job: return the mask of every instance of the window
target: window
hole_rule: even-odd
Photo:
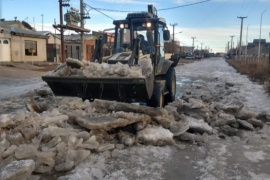
[[[25,55],[28,56],[37,56],[37,42],[35,41],[25,41]]]
[[[164,26],[160,25],[159,30],[159,39],[160,49],[160,53],[161,57],[164,57],[165,55],[164,51],[164,47],[163,32],[163,27]]]
[[[3,44],[9,44],[8,41],[9,40],[5,40],[4,39]]]

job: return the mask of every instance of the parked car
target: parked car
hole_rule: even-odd
[[[202,56],[198,54],[196,55],[195,56],[196,61],[197,60],[201,60],[202,58]]]
[[[194,56],[190,54],[187,54],[185,58],[186,59],[194,59]]]

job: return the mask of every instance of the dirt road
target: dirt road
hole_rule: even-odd
[[[44,72],[17,68],[12,67],[0,66],[0,99],[9,98],[21,95],[29,91],[40,87],[44,85],[46,84],[41,80],[40,76],[44,74]]]

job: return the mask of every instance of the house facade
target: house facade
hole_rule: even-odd
[[[266,39],[254,39],[252,43],[248,43],[247,48],[247,55],[258,55],[259,45],[260,43],[260,47],[261,55],[268,55],[269,53],[270,42],[266,42]],[[245,50],[246,47],[242,47],[242,51]]]
[[[42,35],[47,36],[46,46],[47,60],[49,62],[60,62],[61,56],[61,39],[57,35],[52,33],[49,31],[37,31]]]
[[[0,27],[0,62],[7,62],[11,61],[11,49],[10,44],[11,36],[8,32],[7,34],[7,29],[5,28]]]
[[[81,45],[81,36],[78,34],[73,34],[69,35],[64,35],[65,47],[66,58],[80,59]],[[95,45],[95,38],[90,34],[85,34],[84,37],[84,58],[85,60],[90,61],[92,57],[94,51]]]
[[[0,49],[0,62],[22,62],[45,61],[47,60],[46,47],[47,36],[40,34],[32,29],[30,25],[25,22],[21,22],[16,20],[14,21],[8,21],[0,20],[0,38],[1,42]]]

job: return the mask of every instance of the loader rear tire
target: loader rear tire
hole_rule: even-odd
[[[158,107],[162,108],[164,105],[164,92],[163,87],[159,85],[155,85],[154,88],[153,93],[151,98],[148,102],[148,105],[152,107]]]
[[[165,104],[170,103],[168,102],[173,102],[175,100],[176,88],[176,79],[175,70],[174,68],[170,68],[167,72],[165,76],[166,83],[167,89],[169,93],[167,95],[166,93],[165,100]]]

